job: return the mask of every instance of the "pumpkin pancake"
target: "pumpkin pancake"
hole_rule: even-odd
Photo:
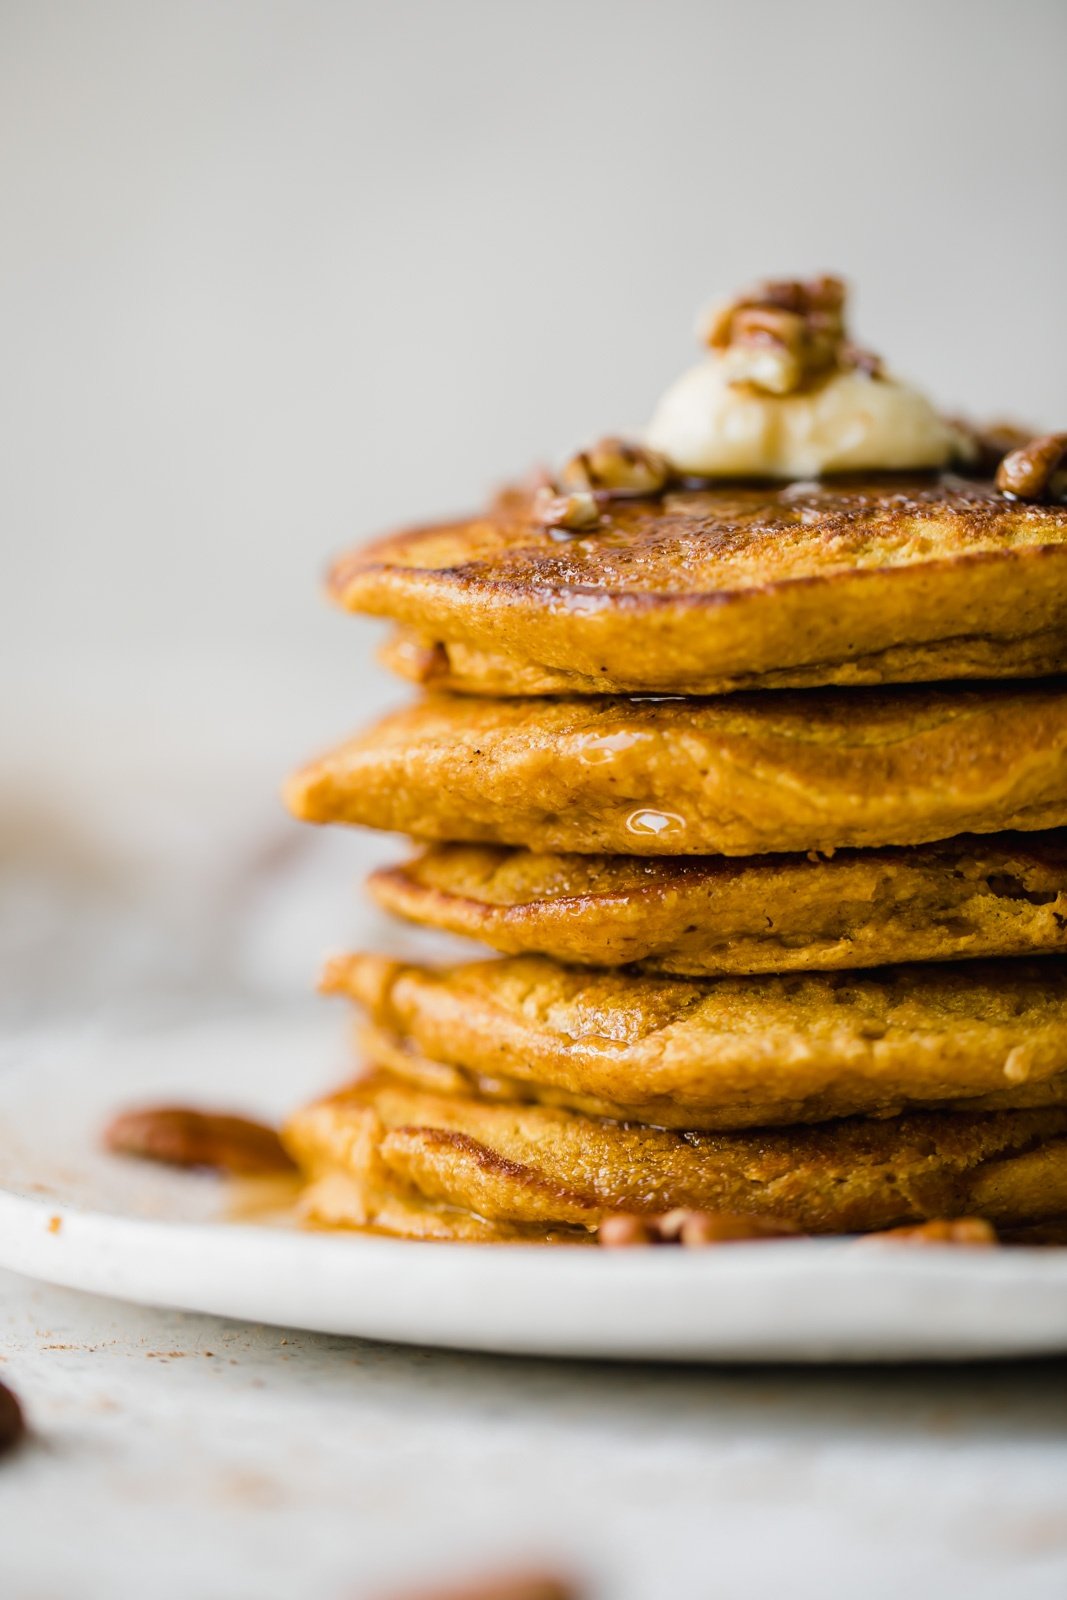
[[[629,1104],[496,1074],[470,1072],[421,1056],[409,1038],[367,1025],[357,1029],[357,1045],[369,1061],[416,1086],[433,1092],[476,1096],[487,1101],[508,1101],[574,1110],[601,1119],[628,1121],[633,1113]],[[1035,1084],[1019,1085],[973,1096],[907,1100],[907,1108],[926,1110],[953,1110],[962,1106],[971,1112],[1027,1109],[1067,1105],[1067,1072]],[[655,1126],[679,1128],[687,1121],[669,1106],[657,1108]],[[752,1127],[752,1118],[720,1122],[719,1118],[709,1119],[705,1116],[699,1119],[714,1128]],[[849,1113],[884,1116],[897,1113],[898,1107],[886,1107]],[[780,1114],[766,1116],[767,1126],[787,1125]],[[826,1118],[805,1116],[798,1119],[803,1125]]]
[[[475,938],[507,954],[543,954],[564,962],[609,966],[636,964],[644,971],[692,976],[870,967],[890,962],[1067,953],[1067,832],[972,837],[912,848],[837,852],[833,857],[775,856],[744,859],[550,855],[490,846],[438,845],[400,866],[373,873],[369,891],[385,909],[420,924]]]
[[[715,694],[756,689],[869,686],[897,682],[947,682],[957,680],[1036,677],[1059,674],[1067,668],[1066,635],[1043,633],[1007,646],[1003,639],[957,639],[922,648],[899,647],[830,668],[823,665],[765,673],[737,674],[730,678],[700,680],[698,684],[646,684],[644,693]],[[632,687],[526,661],[464,643],[431,639],[410,628],[395,630],[377,652],[381,664],[400,677],[431,690],[483,696],[545,696],[637,692]]]
[[[558,1108],[431,1094],[379,1072],[292,1117],[282,1137],[310,1182],[304,1212],[313,1220],[455,1237],[466,1218],[469,1237],[492,1237],[494,1229],[594,1228],[606,1213],[619,1210],[650,1214],[684,1206],[785,1218],[806,1232],[861,1232],[930,1219],[976,1213],[1009,1227],[1057,1217],[1067,1209],[1067,1109],[948,1115],[926,1112],[889,1120],[851,1118],[816,1128],[738,1133],[682,1133],[597,1120]]]
[[[918,843],[1009,828],[1034,830],[1067,824],[1067,687],[1061,679],[1024,685],[739,695],[711,700],[483,700],[435,695],[387,719],[294,775],[286,789],[289,806],[304,821],[360,824],[439,840],[514,844],[532,849],[639,855],[754,854]]]
[[[608,503],[594,531],[571,535],[542,525],[536,496],[521,489],[506,493],[480,518],[390,536],[337,560],[329,579],[330,594],[346,609],[394,619],[409,632],[387,659],[408,676],[439,687],[490,694],[641,693],[709,694],[750,687],[796,687],[1043,675],[1067,670],[1067,506],[1018,504],[986,482],[945,475],[888,475],[759,486],[728,483]]]
[[[872,972],[689,980],[564,967],[542,957],[509,957],[445,968],[405,965],[372,955],[338,956],[327,965],[322,988],[355,999],[369,1015],[368,1053],[379,1065],[457,1068],[479,1080],[504,1079],[505,1093],[550,1096],[594,1113],[676,1128],[730,1128],[817,1121],[853,1114],[887,1114],[908,1106],[950,1105],[980,1099],[995,1108],[1064,1103],[1067,1098],[1067,964],[1055,959],[885,968]]]

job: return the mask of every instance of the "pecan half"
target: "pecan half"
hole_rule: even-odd
[[[733,385],[743,384],[779,395],[787,394],[801,387],[806,377],[828,369],[830,363],[807,358],[805,321],[798,313],[772,308],[740,308],[733,317],[730,343],[723,353]]]
[[[601,518],[600,507],[597,495],[589,491],[558,493],[551,487],[544,487],[536,492],[533,503],[534,519],[547,528],[556,528],[576,533],[593,529],[599,525]]]
[[[627,1213],[617,1213],[605,1217],[597,1229],[597,1243],[606,1248],[626,1248],[649,1245],[658,1241],[650,1219]]]
[[[848,341],[845,322],[846,289],[841,279],[826,275],[807,280],[774,280],[759,284],[712,312],[704,328],[705,343],[722,354],[732,384],[743,384],[781,396],[822,380],[836,370],[861,370],[874,379],[883,375],[880,359]]]
[[[393,1600],[579,1600],[579,1588],[570,1581],[549,1573],[533,1571],[506,1573],[463,1584],[441,1588],[422,1589],[394,1597]]]
[[[19,1443],[27,1431],[21,1407],[14,1393],[0,1382],[0,1456]]]
[[[294,1165],[274,1129],[244,1117],[200,1111],[189,1107],[161,1106],[134,1110],[118,1115],[103,1133],[107,1150],[178,1167],[210,1169],[229,1174],[249,1176],[294,1170]]]
[[[597,1231],[597,1241],[604,1248],[624,1248],[649,1245],[674,1244],[690,1247],[757,1240],[800,1236],[800,1229],[784,1219],[723,1212],[712,1212],[683,1208],[676,1208],[668,1212],[650,1216],[628,1213],[616,1213],[604,1218]]]
[[[659,494],[671,477],[671,464],[662,454],[645,446],[615,437],[605,437],[596,444],[572,457],[559,474],[559,488],[566,492],[602,492],[614,497],[645,496]]]
[[[971,1247],[990,1247],[998,1244],[998,1236],[990,1223],[981,1217],[965,1217],[956,1219],[936,1219],[917,1225],[900,1227],[881,1231],[864,1236],[863,1243],[899,1243],[922,1246],[942,1244]]]
[[[533,518],[547,528],[576,533],[589,531],[601,525],[603,511],[611,502],[658,495],[670,484],[674,470],[666,457],[646,446],[614,437],[607,437],[569,459],[555,481],[544,484],[534,493]]]
[[[694,1246],[798,1236],[800,1231],[795,1225],[780,1218],[767,1218],[741,1214],[680,1209],[668,1213],[659,1219],[659,1235],[666,1243],[676,1239],[684,1246]]]
[[[995,481],[998,489],[1015,498],[1031,501],[1054,497],[1067,491],[1067,473],[1058,471],[1067,459],[1067,433],[1060,432],[1037,437],[1006,455],[997,469]]]

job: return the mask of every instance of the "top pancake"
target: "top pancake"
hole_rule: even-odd
[[[892,475],[761,486],[726,484],[609,504],[596,531],[572,535],[540,525],[529,493],[509,491],[482,518],[395,535],[340,558],[329,577],[330,592],[346,609],[393,618],[406,632],[388,660],[408,676],[454,690],[498,694],[665,692],[708,695],[746,687],[814,686],[1042,675],[1067,669],[1067,507],[1014,503],[988,483],[946,475]]]

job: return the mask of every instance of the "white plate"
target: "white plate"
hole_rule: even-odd
[[[967,1358],[1067,1351],[1067,1250],[876,1249],[849,1241],[806,1241],[695,1251],[604,1252],[515,1246],[431,1245],[352,1235],[330,1236],[226,1220],[226,1188],[215,1180],[106,1157],[98,1149],[99,1128],[118,1107],[166,1098],[274,1117],[344,1074],[335,1016],[217,1018],[194,1027],[160,1027],[76,1041],[66,1036],[11,1056],[0,1076],[0,1265],[58,1284],[132,1300],[326,1332],[478,1350],[552,1356],[730,1361]]]

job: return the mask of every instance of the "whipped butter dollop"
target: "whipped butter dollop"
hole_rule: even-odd
[[[880,362],[851,346],[844,328],[844,286],[838,279],[769,282],[714,313],[705,334],[710,352],[676,381],[661,398],[645,435],[648,444],[668,457],[677,471],[704,477],[749,476],[792,479],[849,471],[943,468],[967,450],[960,433],[917,389],[883,373]]]
[[[887,377],[873,378],[859,371],[836,373],[814,389],[780,396],[732,384],[722,358],[710,357],[682,375],[663,395],[645,435],[650,446],[666,454],[678,470],[700,476],[761,476],[790,479],[813,477],[832,472],[939,468],[948,464],[958,452],[959,434],[917,389]]]

